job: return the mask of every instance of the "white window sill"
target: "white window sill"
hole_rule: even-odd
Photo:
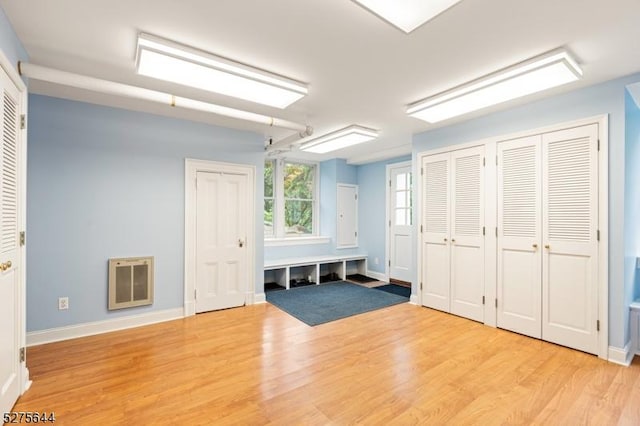
[[[264,247],[287,246],[303,245],[322,244],[327,244],[331,241],[330,237],[317,236],[313,237],[299,237],[277,238],[264,238]]]

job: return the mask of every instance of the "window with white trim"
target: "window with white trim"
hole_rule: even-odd
[[[318,168],[317,164],[288,160],[266,160],[264,174],[264,220],[265,238],[288,238],[316,236],[318,228],[317,199],[316,201]]]

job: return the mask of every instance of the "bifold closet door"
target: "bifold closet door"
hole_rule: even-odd
[[[484,286],[484,238],[483,234],[484,216],[484,177],[483,168],[484,146],[451,152],[451,192],[451,225],[450,254],[451,262],[450,271],[451,313],[478,321],[484,321],[484,308],[483,304]]]
[[[598,242],[597,238],[598,218],[598,169],[597,150],[598,126],[595,124],[543,134],[543,239],[544,243],[542,267],[543,274],[542,283],[542,339],[594,354],[598,353],[597,321],[598,317]]]
[[[498,215],[497,326],[506,329],[594,354],[598,354],[598,281],[598,174],[597,141],[598,128],[595,124],[498,143]]]
[[[450,220],[450,153],[445,153],[424,157],[422,165],[422,179],[423,221],[424,227],[422,241],[422,275],[421,280],[423,284],[422,297],[422,305],[450,313],[450,252],[449,248]]]
[[[541,195],[541,135],[497,143],[498,165],[498,186],[497,295],[497,327],[538,338],[542,338],[541,315],[541,242],[542,238],[541,227],[542,202]]]
[[[484,293],[484,170],[483,165],[484,147],[476,147],[424,157],[422,165],[423,192],[423,234],[422,261],[423,305],[479,321],[484,321],[483,297]]]

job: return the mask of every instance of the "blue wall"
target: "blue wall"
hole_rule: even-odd
[[[629,304],[636,298],[640,297],[640,278],[636,266],[636,258],[640,257],[640,109],[627,90],[625,92],[625,304]]]
[[[624,227],[625,129],[624,94],[626,85],[640,80],[640,73],[574,91],[468,121],[415,135],[413,139],[413,155],[415,160],[418,153],[432,149],[536,128],[597,115],[609,114],[609,296],[609,344],[622,349],[629,339],[628,326],[628,308],[625,304],[624,261]],[[414,251],[414,262],[417,255]]]
[[[29,104],[27,251],[27,329],[33,331],[183,306],[184,266],[184,158],[224,161],[254,165],[256,169],[257,205],[262,205],[263,146],[261,135],[147,114],[31,94]],[[153,306],[107,312],[107,259],[114,257],[143,256],[155,255],[155,300]],[[256,223],[256,292],[262,293],[263,224],[259,214]],[[57,300],[61,295],[70,297],[70,310],[57,311]]]
[[[358,248],[350,249],[336,249],[337,229],[337,184],[341,183],[352,184],[358,184],[356,166],[348,165],[344,159],[332,159],[320,163],[319,168],[319,206],[320,236],[329,237],[331,242],[322,244],[307,244],[280,246],[266,246],[264,252],[264,259],[268,260],[298,257],[317,256],[336,254],[344,255],[366,253],[366,249],[360,244]]]
[[[359,244],[365,248],[368,255],[368,268],[373,271],[384,274],[386,261],[386,233],[388,228],[385,223],[386,219],[386,165],[411,160],[411,155],[363,165],[357,167],[357,179],[359,186]],[[374,262],[377,257],[378,263]]]
[[[18,38],[2,7],[0,7],[0,49],[9,60],[16,70],[18,61],[28,61],[28,55],[21,42]]]

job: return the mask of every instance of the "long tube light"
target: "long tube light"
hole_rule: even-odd
[[[20,62],[18,66],[20,74],[29,78],[106,94],[155,102],[176,107],[200,111],[253,122],[270,126],[285,128],[301,132],[307,132],[311,128],[306,125],[286,120],[237,109],[177,96],[162,92],[77,74],[28,63]]]
[[[582,77],[582,70],[576,61],[564,50],[555,50],[450,90],[435,96],[424,99],[408,106],[406,110],[407,114],[430,123],[434,123],[480,109],[578,80]]]
[[[241,64],[219,56],[154,36],[142,33],[138,35],[136,66],[139,74],[258,103],[279,108],[285,108],[305,96],[308,92],[306,85],[281,76]]]
[[[321,154],[366,142],[374,139],[378,137],[378,132],[375,130],[356,125],[352,125],[347,127],[330,133],[313,140],[307,142],[301,145],[300,149],[304,151]]]

